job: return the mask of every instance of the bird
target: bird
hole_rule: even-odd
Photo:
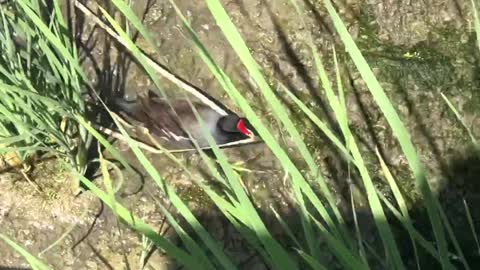
[[[203,133],[201,125],[192,109],[193,106],[206,127],[210,132],[217,145],[233,145],[237,142],[249,139],[248,142],[253,142],[256,137],[256,132],[246,118],[241,117],[234,113],[230,113],[223,115],[214,110],[210,107],[200,102],[191,102],[185,99],[179,99],[171,100],[169,104],[164,98],[160,98],[150,91],[146,94],[139,94],[136,99],[132,101],[128,101],[123,98],[115,98],[113,101],[113,110],[132,119],[145,127],[154,138],[159,138],[165,143],[167,148],[172,149],[179,149],[194,148],[191,137],[198,143],[199,148],[210,148],[210,145]]]

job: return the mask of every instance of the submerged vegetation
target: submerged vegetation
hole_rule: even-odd
[[[236,231],[267,267],[274,269],[443,269],[474,269],[480,255],[470,250],[480,250],[476,233],[478,220],[473,219],[467,202],[459,215],[465,215],[474,244],[467,243],[454,231],[455,221],[450,218],[429,183],[427,173],[412,139],[412,135],[397,112],[397,105],[390,100],[330,0],[322,2],[341,42],[338,46],[332,46],[329,56],[320,54],[310,33],[306,40],[322,95],[328,103],[329,109],[335,120],[333,125],[320,118],[309,101],[294,94],[294,90],[273,79],[267,79],[238,30],[219,0],[205,0],[206,4],[217,25],[249,74],[270,113],[278,122],[283,136],[289,139],[288,145],[283,143],[230,78],[208,51],[208,43],[203,43],[180,8],[170,0],[185,29],[186,35],[202,60],[228,96],[240,109],[256,130],[284,172],[296,225],[272,205],[268,211],[282,229],[282,238],[273,233],[245,185],[240,170],[249,170],[230,163],[226,152],[219,148],[208,131],[203,132],[211,145],[209,152],[195,147],[206,171],[201,177],[182,159],[158,146],[164,153],[195,185],[192,194],[210,200],[220,214]],[[179,194],[152,164],[139,142],[131,138],[124,125],[100,102],[94,102],[111,116],[122,140],[127,143],[144,172],[156,183],[164,198],[172,207],[156,202],[181,244],[163,235],[120,203],[117,192],[122,173],[112,173],[120,164],[126,173],[136,170],[98,128],[94,119],[89,119],[87,102],[91,96],[100,97],[90,86],[80,63],[72,31],[64,20],[58,0],[49,5],[40,0],[19,0],[0,5],[1,24],[0,45],[3,52],[0,58],[0,150],[4,155],[14,153],[21,161],[33,156],[52,155],[68,161],[75,176],[121,220],[143,237],[145,245],[161,250],[178,265],[193,269],[238,269],[242,266],[189,207],[186,194]],[[337,54],[341,50],[345,50],[385,121],[385,128],[401,147],[402,171],[393,170],[379,150],[362,148],[350,118],[346,95],[347,86]],[[156,48],[155,41],[124,0],[112,0],[111,3],[127,22],[124,26],[102,7],[97,7],[107,32],[120,42],[150,78],[161,96],[168,97],[158,74],[151,61],[132,40],[131,29],[137,30],[151,48]],[[290,115],[285,100],[294,105],[294,110],[311,123],[331,144],[342,160],[348,181],[348,193],[353,197],[347,211],[338,205],[338,192],[333,190],[311,146],[302,138],[303,130]],[[398,57],[416,70],[432,63],[442,64],[441,54],[413,50]],[[0,238],[23,256],[34,269],[49,269],[48,262],[43,263],[0,231]],[[477,147],[475,137],[447,95],[442,95],[450,111],[467,130],[472,144]],[[291,0],[290,5],[298,15],[298,23],[308,30],[302,2]],[[84,173],[89,163],[97,163],[102,182],[87,178]],[[475,29],[480,38],[480,22],[473,5]],[[92,16],[80,2],[73,1],[86,17]],[[96,160],[87,160],[87,150],[98,151]],[[145,266],[147,256],[143,251],[140,257],[140,269]],[[412,209],[411,200],[413,196],[423,206]],[[421,224],[413,217],[414,211],[422,212]],[[355,192],[360,193],[365,201],[356,200]],[[298,159],[291,159],[291,148],[298,155]],[[332,62],[331,72],[323,65]],[[366,231],[364,218],[370,225]]]

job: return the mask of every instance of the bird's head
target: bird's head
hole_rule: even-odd
[[[233,115],[228,115],[223,117],[219,119],[218,123],[218,127],[223,131],[229,133],[239,133],[247,137],[254,138],[255,136],[255,131],[254,129],[248,121],[247,119],[231,114]]]

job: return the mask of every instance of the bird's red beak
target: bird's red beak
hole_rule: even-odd
[[[245,123],[243,119],[240,119],[237,123],[237,130],[244,135],[253,138],[254,136],[254,135],[247,127],[246,129]]]

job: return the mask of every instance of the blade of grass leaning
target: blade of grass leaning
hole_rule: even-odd
[[[379,196],[382,201],[392,213],[395,217],[402,225],[408,232],[409,234],[413,236],[416,242],[422,247],[434,258],[440,263],[440,256],[435,246],[429,241],[422,236],[415,228],[410,220],[406,219],[396,207],[383,195],[379,192]],[[449,269],[456,269],[448,262]]]
[[[321,83],[324,89],[329,103],[334,112],[335,116],[338,121],[347,145],[355,160],[366,190],[369,204],[375,219],[375,223],[378,229],[383,242],[385,251],[393,261],[393,266],[397,269],[403,269],[405,268],[396,244],[394,237],[383,210],[380,200],[377,195],[375,189],[363,160],[362,156],[354,140],[348,125],[348,121],[347,110],[334,93],[329,79],[319,54],[313,42],[313,39],[309,33],[307,40],[310,47]],[[334,59],[337,77],[337,82],[339,95],[343,96],[343,90],[336,57],[334,53]],[[292,1],[301,18],[303,18],[303,13],[296,2]]]
[[[353,163],[355,162],[353,158],[350,154],[350,152],[345,146],[330,129],[327,124],[314,114],[312,110],[308,109],[308,107],[285,86],[283,84],[279,83],[282,89],[301,110],[301,111],[305,113],[308,117],[323,133],[340,151],[344,156],[347,161]]]
[[[263,258],[267,261],[267,264],[273,265],[271,258],[267,254],[259,242],[255,235],[252,235],[251,230],[246,230],[244,226],[249,224],[248,219],[239,208],[240,203],[234,198],[228,194],[228,190],[225,191],[232,202],[229,202],[218,194],[214,190],[192,174],[184,164],[173,155],[164,149],[164,151],[168,158],[174,162],[183,169],[192,180],[205,191],[219,209],[251,246],[258,251]],[[212,174],[219,182],[224,184],[224,187],[230,189],[227,183],[222,178],[208,157],[195,141],[193,141],[196,149]],[[151,138],[158,149],[163,149],[162,146],[155,142],[155,140]]]
[[[252,229],[257,235],[258,239],[260,240],[271,257],[274,264],[271,266],[275,269],[298,269],[298,265],[293,261],[288,253],[283,248],[273,237],[269,232],[249,198],[244,189],[243,185],[240,184],[241,179],[233,170],[226,157],[216,144],[215,140],[194,106],[190,103],[193,111],[202,128],[203,135],[207,140],[224,172],[231,187],[235,194],[236,198],[240,204],[239,207],[244,214],[249,220],[249,224]]]
[[[451,241],[457,253],[456,255],[458,258],[456,259],[461,261],[464,267],[464,269],[469,270],[471,269],[467,260],[466,259],[462,249],[456,237],[453,229],[449,221],[447,216],[443,210],[444,209],[439,209],[440,216],[443,220],[447,231]]]
[[[325,180],[322,176],[318,167],[300,134],[291,120],[288,113],[276,96],[261,72],[259,66],[254,59],[240,34],[222,5],[219,0],[206,0],[206,4],[229,43],[237,54],[253,80],[255,81],[273,112],[281,121],[296,146],[309,168],[311,177],[319,183],[322,192],[329,204],[340,224],[344,224],[343,218],[339,212],[336,202],[327,185]],[[330,223],[329,225],[335,234],[339,234],[334,223]],[[326,222],[334,222],[330,220],[329,217]]]
[[[375,218],[375,222],[380,233],[386,253],[390,253],[396,267],[400,269],[404,268],[399,252],[392,233],[387,222],[384,212],[369,175],[361,154],[348,127],[348,123],[341,123],[341,128],[345,138],[350,144],[348,147],[350,150],[354,160],[354,164],[357,166],[367,191],[367,197]],[[324,88],[331,93],[326,95],[336,115],[338,115],[337,119],[347,119],[346,116],[342,116],[342,112],[346,111],[342,108],[335,96],[329,82],[326,72],[321,63],[317,63],[321,79],[323,82]],[[301,109],[305,112],[309,112],[308,116],[311,117],[312,122],[317,123],[321,122],[307,107],[302,104]],[[302,102],[295,98],[298,102],[299,105]],[[319,61],[318,55],[314,57]]]
[[[114,215],[117,217],[119,216],[117,212],[116,202],[114,189],[113,188],[112,182],[109,171],[108,170],[107,165],[103,156],[100,146],[100,144],[98,144],[98,149],[100,168],[104,185],[107,191],[107,194],[109,198],[111,207]]]
[[[381,167],[384,175],[388,183],[396,201],[404,218],[410,223],[412,223],[408,210],[408,208],[401,192],[395,180],[388,167],[384,161],[378,149],[376,149],[376,155],[380,162]],[[415,259],[416,260],[417,268],[420,269],[420,263],[418,253],[417,246],[414,240],[413,236],[409,230],[410,239],[413,247]]]
[[[33,269],[37,270],[50,270],[51,268],[40,260],[34,256],[22,247],[13,241],[5,235],[0,233],[0,239],[2,239],[6,244],[12,248],[23,257],[25,258],[25,259],[30,265]]]
[[[173,216],[165,209],[161,203],[158,203],[159,206],[169,222],[182,239],[186,244],[190,250],[194,250],[194,252],[200,252],[197,246],[195,246],[191,239],[175,220]],[[176,158],[174,156],[164,149],[164,153],[173,161],[183,169],[192,179],[196,179],[183,164]],[[216,197],[218,207],[225,207],[226,202],[222,198]],[[198,181],[194,181],[198,184],[203,188],[209,190],[205,185]],[[205,265],[209,265],[208,261],[206,262],[204,256],[203,260]],[[161,145],[157,145],[158,149],[162,149]],[[210,264],[209,268],[213,267]],[[211,189],[210,192],[214,192]],[[235,211],[230,211],[233,213]]]
[[[474,26],[475,31],[476,31],[477,41],[477,45],[479,52],[480,50],[480,19],[478,14],[478,10],[476,4],[475,5],[475,0],[471,0],[473,16]]]
[[[135,29],[137,29],[144,38],[145,38],[148,43],[156,48],[155,44],[152,37],[143,25],[143,24],[139,18],[135,15],[133,11],[130,7],[125,1],[121,0],[112,0],[111,3],[113,3],[121,13],[126,18],[128,22],[132,23]]]
[[[370,269],[361,259],[358,255],[354,254],[343,245],[341,241],[341,238],[337,238],[325,232],[326,228],[319,221],[312,217],[312,218],[317,225],[319,229],[323,232],[322,237],[323,235],[330,247],[334,248],[334,254],[342,265],[343,265],[344,269],[352,269],[356,270],[365,269]]]
[[[302,258],[309,264],[312,269],[319,270],[326,270],[329,268],[327,268],[320,263],[313,257],[307,254],[301,250],[297,250],[297,251]]]
[[[343,86],[342,78],[339,65],[335,47],[336,46],[332,45],[332,49],[334,64],[336,72],[336,78],[338,95],[338,99],[340,104],[340,108],[344,110],[342,114],[346,117],[343,120],[343,122],[348,124],[347,110],[347,106]],[[346,144],[348,145],[348,141]],[[313,45],[313,40],[312,43]]]
[[[273,207],[274,206],[270,206],[270,208],[272,212],[273,213],[285,232],[295,244],[297,249],[301,250],[305,250],[305,247],[302,246],[286,222],[278,213]]]
[[[134,215],[119,203],[117,203],[117,214],[123,220],[133,229],[145,236],[159,248],[165,251],[165,252],[179,263],[184,265],[190,269],[195,269],[202,265],[196,260],[196,259],[171,243],[171,242],[155,232],[155,230]],[[88,179],[81,175],[77,175],[82,183],[96,196],[104,202],[108,206],[112,209],[111,201],[107,193],[106,193],[97,187]]]
[[[76,71],[81,77],[84,82],[88,82],[89,81],[85,74],[84,74],[83,70],[75,59],[70,53],[68,49],[63,45],[60,39],[51,32],[49,28],[35,12],[27,5],[25,0],[18,0],[17,2],[19,6],[23,9],[26,14],[38,28],[49,41],[58,51],[64,58],[68,60],[68,62],[72,64]]]
[[[480,256],[480,246],[477,234],[473,220],[470,212],[469,207],[466,200],[464,199],[463,199],[466,215],[471,231],[477,247],[477,251]]]
[[[328,223],[331,228],[335,230],[334,226],[325,208],[311,188],[307,183],[298,169],[289,158],[287,154],[283,151],[278,143],[271,133],[266,128],[255,114],[251,107],[242,95],[240,94],[226,74],[216,65],[204,47],[199,40],[198,37],[189,25],[187,21],[177,7],[177,12],[184,23],[184,26],[188,29],[192,39],[198,50],[201,57],[210,69],[229,96],[238,103],[240,107],[260,135],[260,136],[282,163],[287,166],[288,170],[292,172],[293,185],[300,207],[304,206],[302,193],[297,192],[300,190],[299,186],[314,205],[317,210]],[[305,208],[300,210],[305,213]],[[302,222],[304,222],[305,218],[302,218]]]
[[[371,211],[374,217],[375,223],[383,243],[385,251],[391,261],[393,269],[405,269],[405,268],[392,231],[390,227],[374,185],[365,164],[361,154],[349,128],[347,128],[345,137],[349,138],[351,152],[353,157],[358,165],[357,168],[363,181]]]
[[[442,93],[440,93],[441,96],[447,104],[450,109],[454,114],[458,120],[463,126],[466,130],[471,140],[474,145],[478,146],[478,143],[470,128],[467,126],[463,118],[455,107],[446,96]]]
[[[323,87],[328,100],[330,105],[335,113],[335,115],[342,130],[346,130],[348,127],[348,121],[343,90],[336,53],[333,45],[333,58],[335,67],[339,98],[338,99],[334,92],[320,56],[314,43],[310,31],[307,31],[307,42],[310,49],[321,84]],[[303,9],[297,4],[296,0],[290,0],[290,3],[294,6],[299,18],[299,21],[302,23],[303,27],[307,28],[307,25],[304,20],[305,14]],[[344,138],[346,142],[345,145],[348,146],[348,138]],[[342,131],[344,137],[348,132]]]
[[[267,264],[274,265],[270,258],[261,245],[255,235],[251,234],[251,230],[246,230],[244,225],[249,225],[248,219],[238,208],[239,203],[235,199],[230,196],[231,202],[229,202],[210,187],[193,175],[183,163],[167,151],[165,151],[168,158],[173,161],[183,169],[194,182],[203,189],[219,209],[231,223],[235,228],[254,249],[258,251],[263,258],[267,261]],[[209,158],[199,146],[195,144],[196,149],[212,174],[218,182],[225,184],[225,188],[230,188],[222,178],[215,167],[212,163]],[[156,145],[159,149],[163,148],[157,144]]]
[[[416,180],[416,184],[425,199],[428,214],[441,255],[441,263],[443,269],[447,269],[449,264],[448,261],[448,249],[443,226],[438,212],[440,207],[434,198],[431,190],[425,176],[425,172],[421,164],[420,160],[412,143],[409,134],[404,125],[369,66],[332,4],[331,0],[324,0],[324,4],[337,32],[345,46],[346,50],[350,55],[374,99],[380,108],[398,140]]]
[[[87,122],[82,116],[76,115],[75,119],[89,132],[92,134],[92,135],[99,143],[105,147],[105,150],[109,152],[115,159],[115,160],[119,161],[121,165],[125,167],[130,173],[135,173],[135,171],[126,160],[122,154],[111,144],[109,143],[107,139],[106,139]]]
[[[211,59],[206,52],[205,47],[203,46],[183,15],[176,5],[174,1],[170,1],[176,10],[178,15],[183,20],[184,26],[188,29],[193,41],[199,52],[201,56],[224,88],[226,91],[228,88],[227,83],[225,79],[227,75],[219,73],[220,69]],[[312,230],[311,226],[306,218],[302,218],[301,220],[304,231],[305,235],[306,233],[305,239],[307,239],[310,249],[314,250],[316,249]],[[303,197],[299,191],[300,189],[294,181],[293,187],[297,195],[297,199],[301,202],[298,204],[301,208],[301,211],[305,213],[303,216],[308,217],[303,201]],[[323,208],[321,212],[326,220],[332,221],[328,215],[327,211]],[[240,98],[244,99],[241,95],[237,96],[228,95],[236,101]],[[259,131],[259,127],[252,123],[253,119],[249,118],[249,121],[253,124],[257,131]],[[261,123],[256,115],[255,120]],[[260,136],[265,140],[265,135]],[[243,103],[247,106],[249,106],[248,103]],[[267,132],[265,127],[262,128]],[[333,224],[330,222],[331,226]],[[262,134],[262,131],[259,133]]]
[[[200,223],[174,191],[166,184],[150,162],[139,148],[137,143],[131,139],[118,121],[115,122],[117,126],[125,138],[137,158],[145,168],[147,172],[162,190],[165,192],[172,203],[179,212],[187,221],[219,261],[222,266],[228,269],[232,269],[236,267],[225,254],[223,250]],[[126,45],[129,50],[147,72],[149,76],[154,82],[161,94],[165,97],[166,96],[161,87],[157,76],[152,68],[148,65],[144,56],[113,18],[104,10],[100,7],[102,13],[112,26]],[[107,109],[109,113],[111,112]]]
[[[387,265],[386,267],[387,261],[386,263],[385,258],[379,256],[377,252],[371,244],[365,243],[364,242],[364,246],[365,246],[367,251],[371,254],[376,261],[380,263],[379,269],[388,269]]]
[[[366,257],[366,254],[363,241],[363,237],[362,237],[358,221],[357,215],[357,211],[355,205],[354,199],[353,192],[352,188],[350,186],[350,194],[352,210],[353,219],[355,227],[355,231],[357,243],[359,250],[359,254],[363,262],[367,265],[369,265],[368,261]]]

